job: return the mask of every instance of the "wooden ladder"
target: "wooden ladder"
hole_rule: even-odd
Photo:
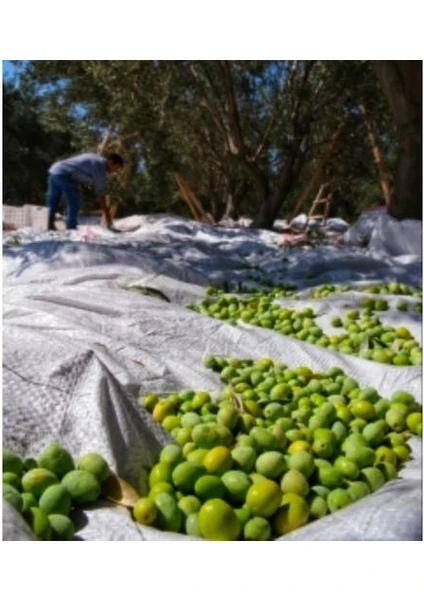
[[[328,182],[320,186],[317,196],[313,202],[309,212],[307,216],[306,229],[308,226],[310,220],[317,219],[322,219],[323,224],[325,225],[328,217],[329,212],[333,199],[332,192],[328,193]]]

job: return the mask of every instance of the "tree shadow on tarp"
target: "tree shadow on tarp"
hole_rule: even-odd
[[[7,273],[8,277],[18,278],[30,268],[36,268],[41,265],[47,271],[74,267],[79,268],[107,265],[115,265],[140,268],[149,273],[164,272],[166,261],[185,265],[194,269],[212,269],[224,266],[228,269],[235,269],[240,267],[243,263],[216,248],[203,244],[194,245],[173,241],[172,248],[168,242],[153,246],[142,242],[110,245],[78,242],[49,240],[34,242],[19,247],[5,247],[3,251],[3,259],[10,259],[18,264]],[[197,254],[192,251],[197,250]]]
[[[24,246],[4,248],[3,254],[4,258],[9,258],[16,261],[20,261],[19,265],[7,274],[12,277],[19,277],[30,268],[34,268],[41,264],[46,271],[75,267],[79,268],[118,264],[124,266],[147,267],[143,262],[145,254],[135,247],[100,244],[91,244],[69,241],[41,241],[30,243]]]
[[[206,285],[205,280],[225,279],[233,282],[249,278],[249,272],[265,276],[272,285],[280,285],[285,282],[296,283],[298,290],[326,283],[352,283],[360,281],[397,281],[420,286],[422,278],[422,263],[404,264],[389,256],[376,257],[357,249],[325,247],[315,249],[284,249],[271,247],[261,240],[236,240],[231,243],[227,239],[209,241],[191,237],[176,239],[167,236],[156,241],[131,239],[122,243],[49,240],[36,241],[16,247],[3,247],[4,260],[10,259],[10,266],[5,265],[6,277],[17,278],[32,268],[37,275],[41,270],[47,272],[75,268],[89,268],[114,265],[124,272],[125,267],[141,268],[144,274],[161,274],[178,280]],[[229,230],[228,234],[239,235]]]
[[[20,259],[20,265],[14,270],[9,273],[10,276],[18,277],[29,268],[41,263],[46,266],[47,269],[56,267],[57,257],[63,253],[64,247],[70,253],[76,254],[78,251],[78,244],[66,241],[47,241],[38,241],[26,244],[22,246],[6,247],[3,248],[3,257],[11,259],[16,261]]]
[[[228,228],[216,226],[212,227],[206,224],[197,224],[195,231],[190,224],[180,223],[176,224],[168,224],[167,229],[173,232],[178,233],[186,234],[193,237],[197,232],[201,231],[202,233],[216,235],[217,230],[219,233],[219,237],[223,239],[233,239],[245,235],[247,231],[249,239],[254,238],[260,239],[263,234],[263,230],[259,229],[232,228]]]
[[[287,255],[287,259],[283,261],[280,273],[292,281],[297,280],[298,288],[313,287],[324,283],[343,284],[353,284],[368,281],[396,281],[416,286],[421,285],[422,277],[422,262],[416,262],[403,264],[395,258],[390,256],[378,258],[357,249],[347,250],[339,250],[335,247],[324,251],[301,251],[293,253]],[[270,276],[278,271],[277,260],[274,260],[267,270]],[[262,269],[267,265],[261,264]]]

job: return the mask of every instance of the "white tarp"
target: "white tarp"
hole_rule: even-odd
[[[359,245],[367,245],[370,251],[381,252],[394,256],[400,256],[404,255],[422,257],[422,221],[419,220],[407,219],[400,221],[388,215],[385,207],[378,207],[380,208],[365,211],[362,213],[355,224],[347,230],[343,237],[344,242]]]
[[[23,456],[32,456],[53,439],[68,448],[74,457],[91,450],[102,453],[117,473],[134,484],[156,460],[161,446],[170,439],[137,403],[137,395],[152,391],[163,394],[184,388],[207,390],[215,395],[222,388],[218,376],[201,365],[206,353],[255,358],[267,356],[290,365],[305,364],[318,371],[338,365],[362,384],[375,386],[383,396],[397,389],[409,390],[421,404],[421,368],[389,366],[348,356],[288,338],[272,331],[248,326],[235,327],[191,311],[184,305],[202,299],[205,285],[244,282],[253,286],[256,276],[271,278],[275,283],[292,282],[304,290],[325,281],[351,283],[398,280],[413,285],[421,285],[421,263],[417,254],[393,256],[385,248],[371,249],[326,246],[313,249],[288,249],[280,246],[281,236],[269,231],[216,228],[168,215],[130,217],[116,222],[122,233],[109,232],[95,225],[81,226],[77,231],[40,233],[28,228],[4,235],[3,334],[3,444]],[[389,483],[367,499],[298,530],[282,539],[421,539],[421,443],[414,444],[412,459],[398,481]],[[189,540],[187,536],[165,533],[133,523],[127,509],[105,504],[80,513],[79,537],[89,540]],[[361,295],[354,292],[332,299],[298,301],[319,310],[319,326],[328,327],[329,312],[360,304]],[[32,536],[17,513],[7,507],[4,513],[4,539],[26,539]],[[421,320],[410,313],[398,313],[391,304],[397,298],[389,297],[391,308],[381,318],[401,321],[421,340]],[[161,291],[170,301],[126,289],[130,285],[147,286]],[[279,301],[293,306],[293,299]]]

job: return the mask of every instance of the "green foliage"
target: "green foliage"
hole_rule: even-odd
[[[51,128],[43,123],[41,111],[42,99],[26,93],[24,89],[15,89],[13,85],[6,83],[3,88],[3,202],[14,205],[22,205],[26,203],[42,204],[46,193],[47,173],[50,164],[60,156],[70,152],[70,134],[66,131]]]

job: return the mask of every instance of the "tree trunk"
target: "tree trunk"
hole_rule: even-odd
[[[309,110],[307,114],[301,115],[301,110],[305,89],[315,61],[308,61],[301,77],[301,86],[297,95],[292,115],[292,123],[294,138],[289,155],[275,187],[271,195],[269,194],[269,182],[267,188],[263,193],[268,192],[263,198],[258,197],[260,201],[260,207],[251,225],[251,228],[263,228],[272,229],[275,220],[285,200],[292,189],[303,167],[306,154],[301,149],[302,142],[308,139],[312,122],[312,114]]]
[[[410,218],[422,220],[422,61],[375,61],[375,68],[393,113],[399,142],[397,171],[395,181],[395,191],[391,198],[388,211],[391,216],[400,219]]]
[[[272,229],[275,219],[276,219],[285,199],[290,192],[299,175],[304,163],[304,154],[300,151],[301,140],[297,139],[294,143],[284,168],[280,176],[273,193],[262,199],[260,207],[251,224],[251,228],[259,228]]]
[[[225,205],[225,209],[223,217],[235,220],[239,219],[238,218],[238,208],[236,199],[232,190],[228,190],[226,196]]]
[[[308,183],[302,193],[297,200],[293,209],[288,218],[288,222],[297,216],[300,210],[308,199],[319,180],[322,176],[324,169],[328,162],[333,152],[346,120],[343,120],[331,137],[323,154]]]
[[[390,206],[392,191],[388,175],[383,166],[382,154],[378,145],[376,135],[369,119],[364,105],[362,104],[358,106],[363,117],[366,128],[370,146],[376,167],[381,188],[386,205]]]

